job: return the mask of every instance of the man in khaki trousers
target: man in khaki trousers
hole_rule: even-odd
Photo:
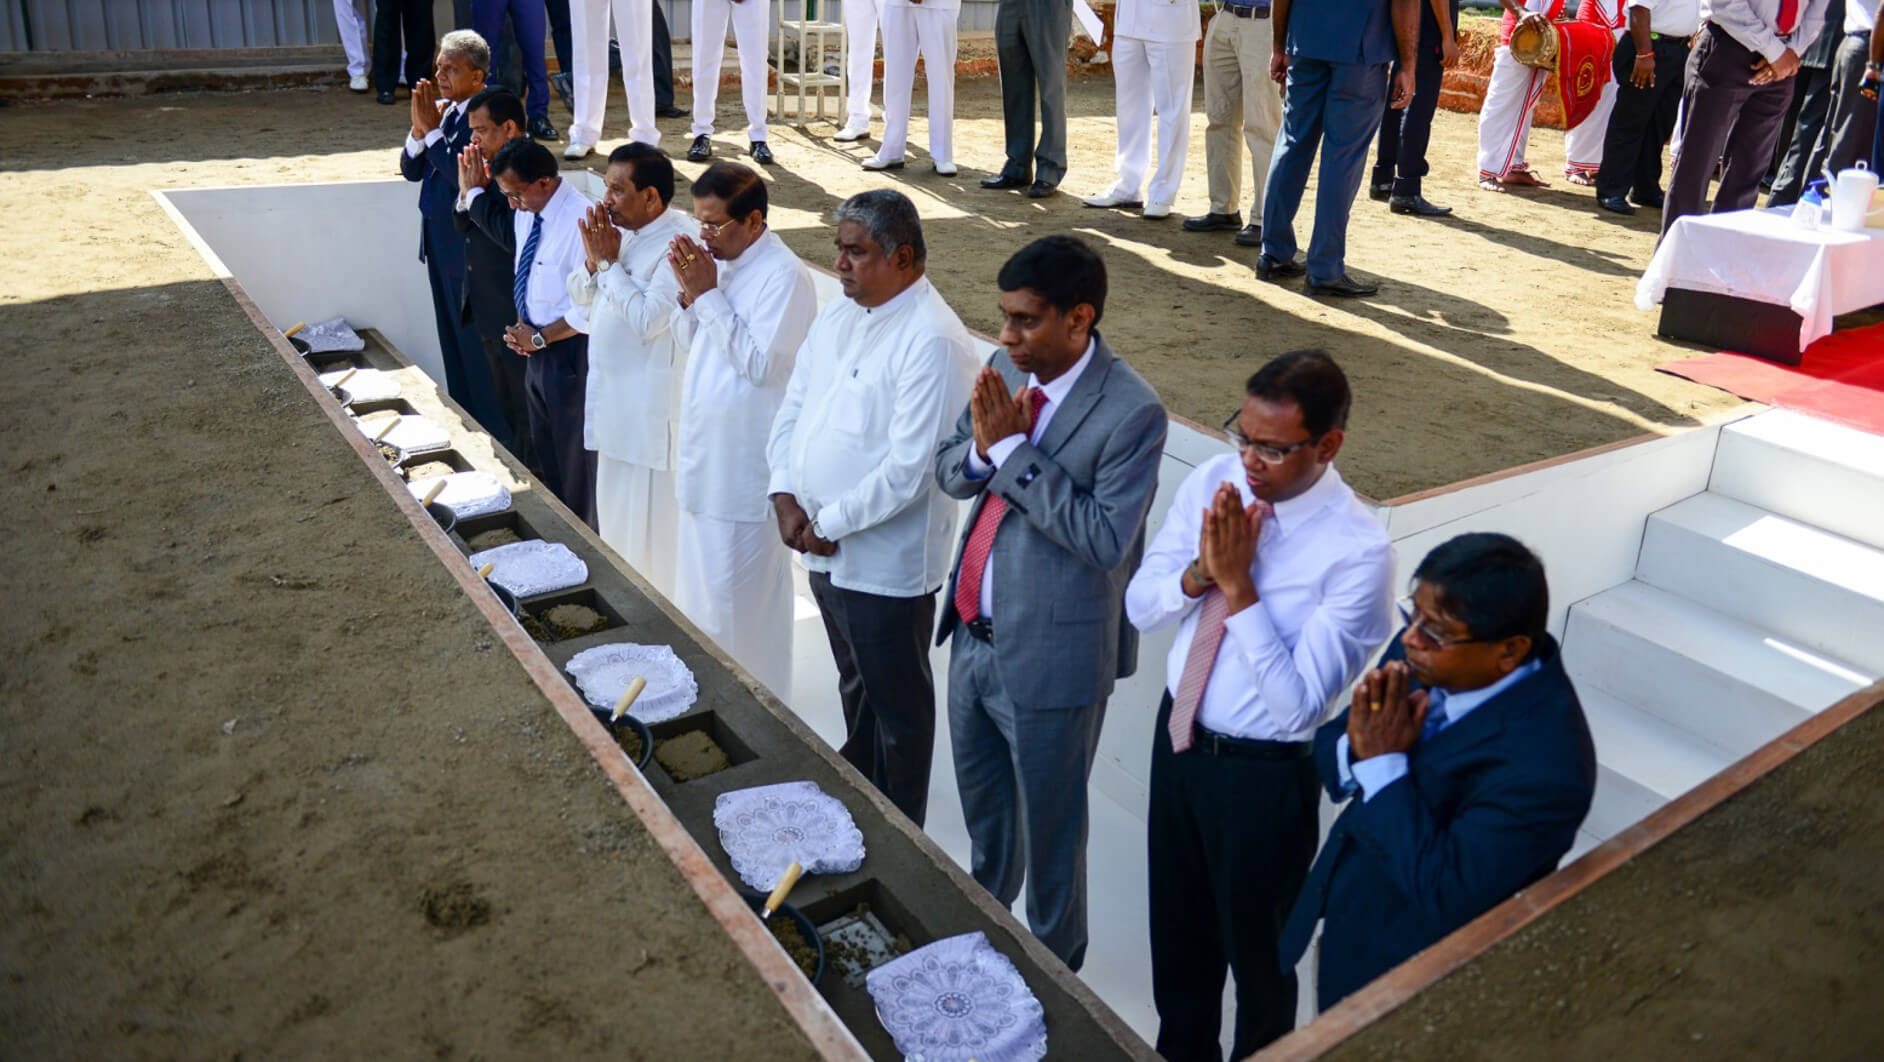
[[[1223,0],[1205,32],[1203,62],[1204,104],[1207,122],[1205,133],[1209,213],[1184,220],[1183,229],[1194,232],[1236,231],[1235,242],[1243,246],[1260,246],[1264,190],[1282,117],[1281,88],[1269,78],[1273,43],[1269,0]],[[1250,154],[1254,196],[1248,225],[1243,225],[1238,208],[1241,198],[1242,159],[1237,142],[1238,131]]]

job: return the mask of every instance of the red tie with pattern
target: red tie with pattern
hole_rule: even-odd
[[[1222,640],[1229,611],[1226,596],[1214,585],[1206,590],[1168,722],[1168,731],[1174,752],[1180,753],[1192,746],[1195,720]],[[1257,498],[1251,506],[1261,510],[1265,527],[1273,515],[1273,505]]]
[[[962,623],[969,623],[979,618],[979,601],[982,578],[1000,520],[1006,509],[1006,500],[997,494],[989,497],[981,508],[963,550],[955,594],[955,605]],[[1030,403],[1028,433],[1029,437],[1048,398],[1040,388],[1036,387],[1028,391]]]
[[[1778,34],[1783,37],[1790,34],[1796,23],[1798,12],[1798,0],[1780,0],[1777,22]]]

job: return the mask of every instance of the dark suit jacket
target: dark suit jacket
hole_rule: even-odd
[[[466,268],[461,320],[473,320],[480,335],[497,335],[518,320],[514,297],[515,230],[513,208],[492,180],[483,194],[474,199],[468,212],[454,213],[453,220],[464,241]]]
[[[1138,634],[1123,616],[1123,589],[1143,554],[1145,520],[1154,495],[1167,427],[1167,416],[1155,392],[1098,337],[1092,359],[1053,414],[1039,443],[1025,442],[987,479],[969,479],[962,469],[973,440],[971,415],[965,408],[952,435],[938,446],[935,468],[939,486],[953,498],[979,497],[965,523],[945,599],[936,642],[946,641],[960,621],[953,602],[962,548],[990,492],[1008,502],[989,560],[996,586],[995,651],[1008,696],[1024,708],[1068,708],[1094,704],[1109,696],[1116,678],[1134,673]],[[1027,380],[1002,349],[990,361],[1013,391]]]
[[[444,135],[426,147],[416,156],[408,155],[403,145],[399,149],[400,172],[405,179],[420,184],[419,206],[424,222],[448,227],[452,222],[455,200],[459,191],[457,179],[457,156],[470,141],[470,128],[463,115],[454,111],[446,116],[441,126]]]
[[[1318,994],[1324,1009],[1551,872],[1570,848],[1592,801],[1597,768],[1590,732],[1554,640],[1545,636],[1539,669],[1412,750],[1407,775],[1365,801],[1342,794],[1334,755],[1337,739],[1346,731],[1347,713],[1319,729],[1315,743],[1316,767],[1333,800],[1349,802],[1322,849],[1284,934],[1281,959],[1289,970],[1300,959],[1317,913],[1324,919]],[[1382,659],[1404,658],[1398,636]]]

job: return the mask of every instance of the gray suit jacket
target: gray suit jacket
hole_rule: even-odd
[[[981,495],[963,528],[963,544],[991,490],[1008,502],[990,556],[995,584],[995,651],[1007,695],[1023,708],[1069,708],[1094,704],[1110,696],[1116,679],[1134,673],[1138,633],[1123,617],[1123,592],[1143,553],[1145,521],[1154,495],[1167,427],[1166,413],[1151,387],[1099,337],[1090,363],[1052,417],[1039,443],[1024,442],[987,480],[967,478],[963,466],[973,442],[971,415],[965,408],[952,435],[937,448],[936,479],[946,494],[963,499]],[[962,551],[959,544],[937,635],[938,645],[952,634],[960,621],[953,604]],[[1012,390],[1027,380],[1002,349],[990,360]]]

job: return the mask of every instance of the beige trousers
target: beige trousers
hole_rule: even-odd
[[[1220,12],[1210,23],[1205,35],[1203,68],[1206,164],[1211,213],[1236,213],[1241,202],[1242,153],[1237,141],[1239,134],[1250,155],[1253,196],[1250,219],[1261,218],[1266,184],[1282,115],[1281,86],[1269,79],[1273,28],[1269,19],[1244,19]]]

